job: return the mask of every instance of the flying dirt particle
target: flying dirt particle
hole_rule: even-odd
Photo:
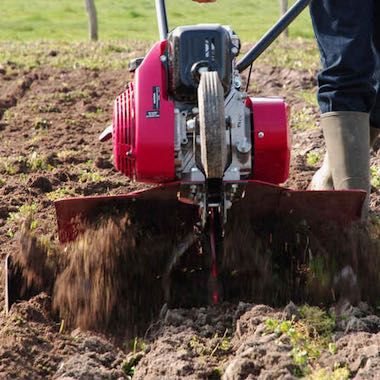
[[[167,229],[164,222],[163,226],[157,225],[147,217],[142,223],[132,223],[130,217],[126,216],[118,220],[108,219],[95,228],[89,228],[75,241],[67,247],[67,265],[57,278],[53,294],[53,306],[70,325],[100,331],[121,331],[132,335],[145,330],[156,316],[164,303],[163,273],[165,272],[168,258],[181,237],[181,233],[176,234],[174,230]]]
[[[55,278],[63,259],[63,257],[57,254],[56,248],[47,241],[43,241],[37,238],[33,232],[31,227],[32,219],[27,219],[22,225],[19,235],[19,250],[16,250],[12,257],[13,265],[21,269],[24,282],[24,291],[31,288],[35,288],[35,292],[42,291],[46,291],[51,292],[54,284]]]

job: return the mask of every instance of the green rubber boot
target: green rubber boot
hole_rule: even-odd
[[[311,190],[333,190],[334,188],[328,153],[326,153],[324,157],[322,166],[317,170],[312,179],[309,188]],[[370,130],[370,147],[374,146],[380,133],[380,129],[371,127]]]
[[[326,142],[327,152],[333,180],[333,186],[335,190],[355,189],[359,189],[367,191],[367,197],[363,209],[363,218],[368,214],[370,181],[369,168],[369,151],[370,139],[369,114],[360,112],[341,111],[339,112],[330,112],[322,115],[321,124]]]

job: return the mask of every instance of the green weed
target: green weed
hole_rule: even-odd
[[[59,159],[63,161],[69,161],[77,157],[78,153],[77,151],[71,150],[64,150],[57,153],[58,160]]]
[[[34,124],[34,128],[37,130],[48,130],[50,128],[51,124],[51,122],[44,118],[37,118]]]
[[[0,171],[5,173],[9,175],[13,175],[17,173],[17,168],[15,164],[17,160],[23,158],[21,157],[14,158],[8,157],[2,157],[4,158],[0,158]]]
[[[207,348],[205,344],[196,336],[194,334],[188,344],[190,349],[197,355],[200,356],[206,355],[207,353]]]
[[[371,178],[371,184],[374,188],[379,189],[380,189],[380,168],[376,166],[374,166],[370,168]]]
[[[348,368],[344,367],[339,367],[341,368],[336,368],[332,371],[328,369],[320,369],[312,373],[308,376],[307,375],[306,380],[348,380],[350,377],[350,372]]]
[[[100,182],[104,180],[104,179],[100,174],[96,172],[92,172],[87,170],[82,170],[79,174],[79,182],[83,183],[92,182]]]
[[[34,204],[25,204],[19,207],[18,211],[9,213],[9,215],[7,219],[7,223],[12,223],[17,225],[21,225],[25,220],[29,220],[29,225],[31,230],[35,230],[38,226],[38,222],[34,219],[34,215],[37,211],[37,205],[33,203]],[[7,237],[13,238],[15,233],[14,227],[10,227],[7,232]]]
[[[138,354],[134,355],[133,354],[132,358],[123,362],[121,367],[122,371],[126,374],[128,379],[132,379],[133,375],[134,377],[135,369],[137,365],[143,357],[143,354],[141,353]]]
[[[129,341],[124,344],[129,351],[130,349],[132,356],[130,359],[126,360],[122,363],[122,371],[126,374],[128,379],[132,378],[135,372],[135,368],[144,355],[144,351],[146,350],[146,346],[145,342],[141,339],[137,337],[133,338],[135,339]]]
[[[53,202],[60,199],[71,197],[75,195],[75,193],[74,191],[70,189],[65,187],[66,188],[59,188],[53,191],[46,194],[47,198],[51,201]]]
[[[44,171],[46,170],[50,171],[54,168],[53,167],[47,163],[46,158],[45,156],[37,153],[38,152],[34,152],[28,157],[27,162],[27,166],[30,172],[35,172],[40,170]]]
[[[313,151],[311,151],[307,153],[306,160],[308,165],[313,166],[317,165],[320,161],[321,160],[321,156],[319,152]]]
[[[294,364],[297,365],[296,376],[304,376],[311,373],[312,365],[320,357],[322,350],[333,350],[333,346],[331,345],[332,333],[335,326],[335,320],[318,307],[311,307],[306,305],[300,308],[302,319],[298,321],[292,320],[281,321],[276,319],[268,319],[266,322],[266,333],[274,333],[278,336],[285,335],[289,337],[292,347],[291,352]]]

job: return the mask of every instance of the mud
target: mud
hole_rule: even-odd
[[[376,308],[378,273],[380,192],[378,187],[372,186],[370,230],[358,228],[357,232],[335,232],[324,226],[325,236],[315,239],[302,230],[292,236],[284,226],[274,226],[268,231],[250,231],[244,223],[229,226],[236,239],[226,240],[226,251],[235,253],[224,257],[225,280],[232,284],[231,302],[216,307],[174,308],[185,303],[196,305],[208,299],[206,292],[208,279],[198,273],[199,262],[181,262],[188,270],[171,279],[179,290],[172,296],[178,301],[166,305],[165,270],[161,254],[173,251],[181,239],[192,233],[177,226],[169,228],[167,211],[151,212],[142,225],[128,224],[132,216],[100,223],[64,251],[58,246],[53,200],[69,196],[119,194],[140,188],[121,176],[112,168],[112,143],[98,144],[97,137],[110,120],[113,99],[124,87],[127,79],[126,70],[78,68],[54,68],[47,64],[29,71],[4,61],[0,78],[0,259],[11,253],[28,271],[24,273],[31,285],[49,290],[49,294],[39,292],[31,300],[15,304],[8,316],[0,315],[0,378],[41,379],[86,378],[115,379],[132,377],[139,379],[175,378],[226,379],[293,379],[299,371],[292,358],[292,347],[287,337],[265,333],[267,319],[291,319],[298,307],[282,308],[290,300],[334,303],[334,312],[341,314],[334,331],[335,354],[323,349],[320,358],[311,364],[332,374],[335,363],[346,365],[352,378],[365,379],[377,378],[380,366],[379,339],[380,330]],[[297,95],[300,91],[312,93],[315,89],[315,72],[262,65],[257,65],[250,90],[256,95],[285,96],[293,111],[293,121],[297,123],[299,115],[307,115],[310,125],[317,125],[317,107]],[[312,175],[322,162],[310,162],[310,155],[324,156],[323,136],[318,128],[293,130],[293,153],[290,178],[285,185],[297,189],[306,189]],[[240,291],[246,289],[246,303],[238,302],[233,293]],[[379,149],[371,153],[371,165],[380,165]],[[193,286],[187,294],[182,291],[183,277]],[[30,213],[29,228],[20,232],[22,221]],[[3,268],[1,268],[0,306],[3,310]],[[126,259],[120,252],[125,249],[140,253]],[[130,297],[128,286],[138,288],[140,296]],[[353,285],[349,294],[341,293],[345,282]],[[141,268],[141,260],[147,256],[151,265]],[[138,306],[136,315],[129,313],[133,304]],[[128,332],[120,321],[133,326]],[[314,291],[305,294],[305,283]],[[249,277],[244,275],[244,269],[250,265]],[[330,253],[338,253],[339,259],[334,261]],[[192,296],[202,292],[201,301]],[[347,298],[358,305],[350,307]],[[360,298],[370,303],[356,303]],[[55,287],[51,278],[58,278]],[[117,267],[116,276],[110,274]]]

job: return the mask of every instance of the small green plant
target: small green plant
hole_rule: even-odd
[[[292,347],[291,353],[294,363],[297,367],[295,375],[300,376],[304,376],[311,372],[311,365],[320,357],[322,350],[330,350],[336,349],[331,342],[332,333],[335,326],[335,320],[324,311],[317,307],[311,307],[307,305],[300,308],[300,312],[302,317],[300,321],[290,320],[280,321],[276,319],[270,319],[266,320],[266,333],[274,333],[278,336],[285,335],[289,337]]]
[[[30,205],[26,204],[21,206],[20,206],[18,210],[14,212],[9,213],[9,215],[7,219],[7,223],[13,223],[8,229],[6,234],[9,238],[13,238],[17,229],[15,225],[19,225],[28,220],[30,230],[35,230],[38,226],[38,222],[34,219],[34,215],[37,211],[37,207],[35,203]]]
[[[202,341],[200,341],[198,337],[194,335],[191,339],[188,344],[190,349],[194,352],[199,356],[202,356],[206,354],[207,352],[207,348]]]
[[[51,124],[52,123],[48,120],[44,118],[38,118],[35,120],[34,127],[37,130],[48,130],[50,128]]]
[[[59,188],[53,191],[46,194],[46,195],[49,200],[54,202],[55,201],[59,199],[70,197],[75,195],[75,193],[74,191],[70,189],[65,187],[66,188]]]
[[[133,375],[134,377],[136,367],[137,365],[143,357],[143,354],[141,353],[134,355],[131,359],[127,360],[124,361],[121,366],[122,371],[126,374],[128,379],[132,379]]]
[[[63,161],[69,161],[75,158],[78,154],[78,152],[73,150],[64,150],[57,153],[58,160],[59,159]]]
[[[97,172],[93,172],[86,170],[82,170],[79,175],[79,182],[83,183],[92,182],[99,182],[103,181],[103,177],[98,173]]]
[[[14,222],[18,222],[25,219],[30,216],[33,216],[37,211],[37,205],[33,203],[29,205],[27,204],[20,206],[17,212],[11,212],[8,217],[7,221]]]
[[[27,166],[30,171],[34,172],[40,170],[47,170],[52,171],[53,167],[47,163],[46,158],[45,156],[41,155],[36,152],[33,152],[28,158],[27,162]]]
[[[311,151],[307,153],[307,155],[306,160],[308,165],[313,166],[317,165],[320,161],[321,157],[319,152]]]
[[[231,337],[227,336],[228,332],[228,329],[226,329],[222,337],[219,338],[219,337],[218,333],[215,334],[213,338],[214,341],[215,339],[217,343],[216,344],[210,355],[210,356],[214,356],[216,352],[220,351],[223,353],[227,353],[231,348],[231,343],[230,338]]]
[[[5,173],[9,175],[13,175],[17,173],[17,168],[15,164],[18,158],[6,157],[7,158],[3,157],[5,158],[0,158],[0,170]]]
[[[122,363],[122,371],[126,374],[128,379],[132,379],[137,365],[144,355],[143,353],[146,348],[146,343],[141,339],[135,336],[135,338],[125,343],[126,348],[131,351],[132,355],[130,359],[126,360]]]
[[[332,335],[336,325],[335,315],[331,316],[325,311],[320,308],[315,306],[303,305],[299,310],[303,321],[311,334],[315,334],[313,336],[321,338],[325,340],[326,342],[331,340]]]
[[[379,189],[380,189],[380,167],[374,166],[370,168],[371,178],[371,184],[374,188]]]
[[[338,367],[340,368],[336,368],[332,371],[328,369],[323,368],[311,373],[310,375],[306,377],[306,380],[348,380],[350,377],[350,372],[348,368],[344,367]]]

